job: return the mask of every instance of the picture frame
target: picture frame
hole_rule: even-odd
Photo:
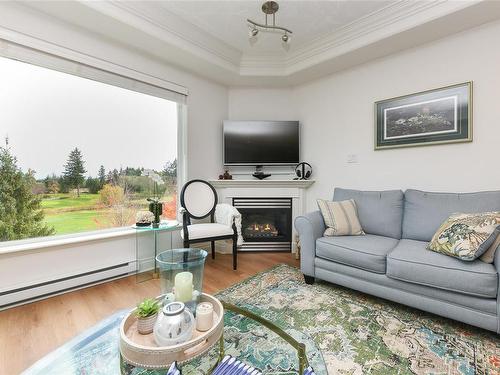
[[[375,102],[375,150],[405,147],[424,146],[450,143],[469,142],[473,141],[472,122],[472,81],[462,83],[415,93]]]

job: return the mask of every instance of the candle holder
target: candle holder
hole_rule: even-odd
[[[168,250],[157,255],[156,259],[160,273],[160,287],[164,305],[171,302],[181,302],[195,315],[198,302],[202,292],[204,266],[207,252],[203,250],[194,248],[188,248],[186,249],[176,249]]]

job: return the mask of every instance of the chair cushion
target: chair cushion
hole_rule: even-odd
[[[234,233],[232,227],[221,224],[215,223],[202,223],[196,224],[188,225],[188,229],[189,239],[200,239],[213,237],[233,235]],[[181,237],[184,238],[184,234],[181,230]]]
[[[398,240],[388,237],[367,234],[362,236],[320,237],[316,243],[316,256],[325,259],[370,271],[378,273],[385,273],[386,269],[386,254],[397,245]]]
[[[439,193],[427,192],[409,189],[405,193],[404,197],[405,201],[404,206],[403,233],[402,237],[406,239],[410,239],[422,241],[430,241],[434,234],[445,220],[453,213],[476,213],[492,211],[500,211],[500,191],[495,191],[471,193]],[[364,225],[362,219],[360,224]]]
[[[370,234],[395,238],[400,240],[401,236],[403,216],[403,192],[400,190],[374,191],[365,191],[337,188],[335,188],[333,201],[340,201],[352,199],[356,202],[358,217],[364,232]]]
[[[496,298],[498,285],[497,272],[494,266],[480,261],[465,262],[458,259],[434,252],[426,249],[427,242],[414,240],[402,239],[394,249],[387,255],[387,276],[391,278],[422,285],[434,287],[459,293],[487,298]]]

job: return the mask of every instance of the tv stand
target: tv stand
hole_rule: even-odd
[[[259,179],[260,180],[262,180],[266,178],[271,176],[271,174],[267,174],[262,171],[263,166],[262,165],[258,165],[256,166],[256,170],[252,175],[252,176]]]

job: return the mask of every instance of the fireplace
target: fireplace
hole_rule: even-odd
[[[292,233],[292,198],[239,198],[233,198],[233,206],[237,208],[242,216],[242,233],[244,241],[241,251],[291,251]]]

